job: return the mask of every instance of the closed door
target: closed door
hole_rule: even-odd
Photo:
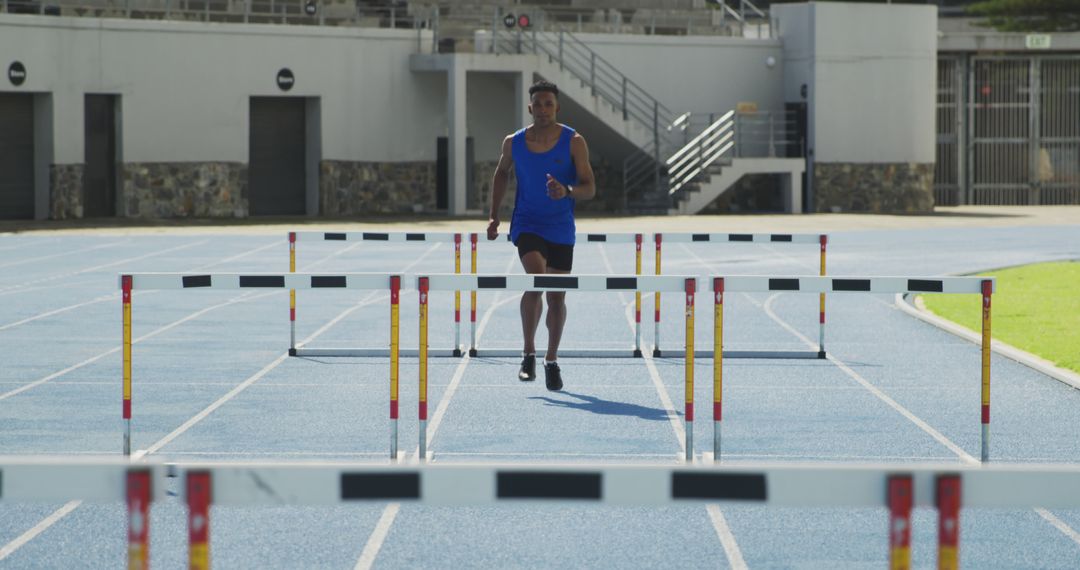
[[[249,171],[249,210],[251,215],[305,215],[306,173],[306,139],[305,98],[253,97],[250,102]]]
[[[83,204],[85,217],[113,217],[116,211],[116,148],[115,113],[116,97],[111,95],[86,95],[84,120],[85,130],[85,168],[83,176]]]
[[[33,96],[20,94],[0,94],[0,219],[32,219],[34,215],[34,141]]]

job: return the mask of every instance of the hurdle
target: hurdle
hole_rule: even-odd
[[[390,459],[396,461],[398,445],[398,378],[400,351],[399,303],[401,283],[401,275],[367,273],[317,274],[291,272],[287,274],[235,274],[229,273],[207,274],[159,273],[124,274],[119,276],[122,300],[123,327],[122,331],[123,361],[122,369],[123,383],[122,415],[124,422],[123,455],[131,456],[132,397],[132,290],[199,290],[276,289],[294,291],[298,289],[324,290],[388,290],[390,294],[390,403]]]
[[[719,276],[711,278],[714,297],[714,354],[719,355],[714,359],[713,404],[713,462],[719,461],[721,456],[722,426],[722,378],[723,360],[726,354],[723,350],[723,317],[724,295],[729,292],[745,292],[844,293],[897,294],[920,293],[980,294],[982,301],[981,384],[981,462],[985,464],[990,460],[989,443],[990,403],[991,299],[996,286],[995,278],[973,277],[840,277],[800,276],[786,277],[764,276]]]
[[[819,256],[820,276],[826,276],[826,257],[828,237],[826,234],[768,234],[706,233],[658,233],[654,235],[655,251],[655,275],[661,275],[662,243],[703,243],[732,244],[765,243],[774,245],[781,244],[819,244]],[[797,359],[822,359],[826,357],[825,347],[826,297],[822,292],[819,297],[819,345],[817,351],[781,351],[759,350],[726,351],[724,356],[730,358]],[[657,291],[654,300],[654,337],[653,356],[659,358],[668,354],[660,348],[661,295]]]
[[[1080,465],[838,464],[779,464],[751,463],[736,465],[527,465],[483,464],[371,465],[352,463],[189,463],[168,465],[157,462],[134,464],[119,459],[17,456],[0,458],[0,501],[9,503],[77,501],[127,504],[128,563],[130,568],[146,568],[149,557],[149,505],[163,499],[172,473],[181,478],[182,500],[187,509],[189,565],[193,568],[209,568],[212,505],[227,507],[333,506],[398,502],[414,505],[447,506],[533,505],[558,503],[611,507],[661,507],[721,504],[790,508],[882,508],[889,521],[881,529],[889,534],[887,555],[891,568],[910,568],[912,509],[922,507],[937,509],[937,557],[939,568],[959,568],[959,534],[961,509],[1080,509]]]
[[[685,459],[689,462],[693,457],[693,410],[694,304],[697,278],[686,276],[599,275],[530,275],[482,275],[430,274],[416,277],[420,308],[419,315],[419,457],[426,460],[427,390],[427,362],[428,298],[431,291],[463,290],[528,291],[549,292],[590,291],[594,292],[613,291],[680,291],[686,295],[686,342],[685,375],[686,393],[685,416],[687,439]],[[560,350],[560,355],[568,358],[611,357],[611,350],[572,350]],[[483,356],[519,356],[521,352],[514,350],[485,350]],[[629,356],[629,351],[620,351],[621,356]]]
[[[297,243],[302,241],[308,243],[347,243],[351,242],[392,243],[454,243],[454,273],[461,273],[461,233],[431,232],[412,233],[408,232],[299,232],[293,231],[288,233],[289,251],[289,272],[296,272]],[[389,350],[385,348],[325,348],[298,346],[296,342],[296,290],[290,290],[290,334],[289,355],[300,357],[384,357],[389,356]],[[454,291],[454,343],[451,348],[432,350],[434,356],[460,357],[463,353],[461,344],[460,291]],[[415,352],[405,350],[400,356],[416,356]],[[476,265],[474,241],[473,246],[473,273]]]

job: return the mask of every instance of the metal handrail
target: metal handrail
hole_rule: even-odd
[[[734,111],[729,111],[669,158],[666,162],[669,173],[669,183],[668,194],[672,195],[688,183],[692,181],[702,172],[734,146],[733,138],[735,131]]]

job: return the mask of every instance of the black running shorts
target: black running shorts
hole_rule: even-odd
[[[520,258],[530,252],[535,251],[539,252],[546,260],[549,268],[568,272],[572,269],[574,245],[559,244],[550,242],[536,234],[530,233],[521,233],[515,243]]]

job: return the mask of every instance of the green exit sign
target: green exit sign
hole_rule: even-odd
[[[1047,34],[1030,34],[1025,36],[1025,44],[1027,49],[1049,49],[1051,46],[1051,36]]]

